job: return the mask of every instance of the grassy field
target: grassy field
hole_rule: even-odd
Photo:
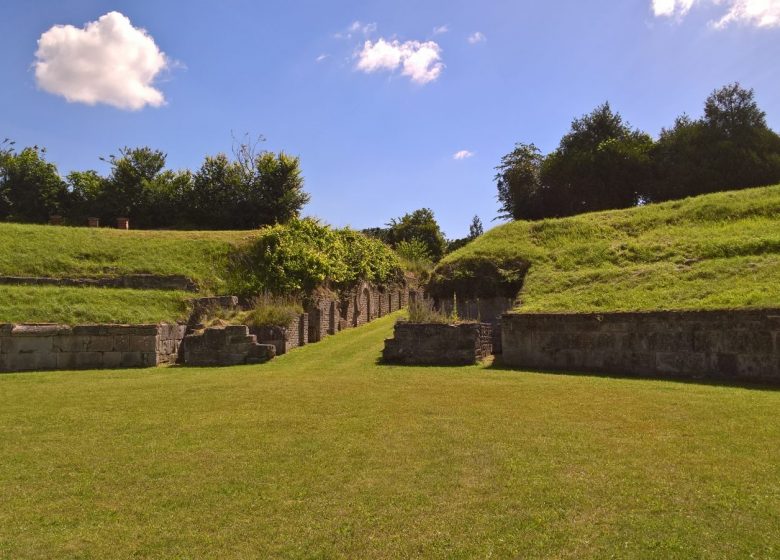
[[[174,291],[92,288],[25,286],[0,286],[0,323],[50,322],[74,325],[86,323],[146,323],[173,322],[189,317],[188,300],[194,297],[193,293]]]
[[[105,228],[86,228],[0,223],[0,275],[21,276],[84,277],[145,273],[164,275],[184,275],[203,284],[207,288],[219,287],[222,281],[223,260],[231,247],[252,236],[252,232],[244,231],[223,232],[205,231],[127,231]]]
[[[521,260],[531,265],[520,294],[521,311],[592,311],[756,307],[780,305],[780,205],[780,186],[720,193],[632,209],[585,214],[569,218],[534,222],[515,222],[495,228],[462,249],[446,257],[439,266],[439,270],[452,269],[468,275],[467,269],[484,262],[511,269],[511,261]]]
[[[292,352],[265,365],[229,368],[11,374],[0,376],[0,558],[412,558],[777,558],[780,554],[780,391],[660,381],[527,373],[488,367],[440,368],[391,367],[377,364],[383,340],[391,334],[392,316]]]

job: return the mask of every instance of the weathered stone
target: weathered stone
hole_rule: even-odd
[[[505,364],[513,367],[575,371],[589,371],[627,375],[728,378],[780,382],[780,352],[775,326],[779,310],[729,310],[720,311],[577,314],[507,314],[502,318],[503,358]]]
[[[395,326],[393,339],[386,340],[382,359],[389,363],[432,365],[460,365],[473,364],[491,354],[492,350],[491,325],[483,323],[467,323],[454,325],[442,324],[421,324],[398,322]]]
[[[157,348],[157,341],[155,336],[143,335],[131,335],[129,343],[130,351],[147,352],[155,352]]]

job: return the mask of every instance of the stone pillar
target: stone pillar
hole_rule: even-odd
[[[99,227],[100,222],[98,217],[89,217],[88,220],[88,227],[92,228],[96,228]]]
[[[49,224],[52,225],[62,225],[63,221],[63,217],[60,215],[51,215],[49,219]]]
[[[117,220],[117,229],[128,230],[129,230],[129,218],[123,217],[118,217]]]

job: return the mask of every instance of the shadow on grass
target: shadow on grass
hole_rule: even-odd
[[[716,386],[775,392],[780,391],[780,385],[768,382],[744,380],[731,378],[696,378],[670,375],[666,376],[656,376],[625,373],[612,373],[588,371],[552,370],[514,367],[503,364],[500,355],[495,355],[492,364],[487,365],[485,369],[499,371],[575,377],[590,377],[610,379],[650,381],[664,381],[689,385]]]

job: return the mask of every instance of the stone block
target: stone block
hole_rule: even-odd
[[[135,334],[130,336],[129,347],[131,352],[156,352],[157,344],[156,336],[142,335]]]
[[[123,367],[122,366],[123,353],[119,351],[111,351],[109,352],[104,352],[102,355],[102,367],[111,369]]]
[[[114,346],[112,350],[116,352],[126,352],[130,351],[130,334],[118,334],[113,337]]]
[[[73,354],[75,357],[75,367],[78,369],[99,369],[103,368],[103,352],[79,352]]]
[[[145,366],[144,358],[144,354],[141,352],[121,352],[120,367],[125,368],[139,368]]]
[[[61,335],[66,335],[71,333],[71,328],[65,325],[53,324],[21,324],[12,327],[11,334],[16,337],[51,337]]]
[[[158,356],[156,352],[143,352],[142,357],[143,367],[156,367],[158,364]]]
[[[3,346],[4,352],[8,354],[33,353],[50,353],[54,352],[54,336],[13,336],[5,339]]]
[[[114,350],[114,336],[108,335],[103,336],[92,336],[88,338],[88,342],[85,350],[89,352],[110,352]]]
[[[53,370],[57,369],[57,354],[53,352],[42,352],[38,353],[30,353],[4,354],[5,369],[8,371],[36,371]]]

